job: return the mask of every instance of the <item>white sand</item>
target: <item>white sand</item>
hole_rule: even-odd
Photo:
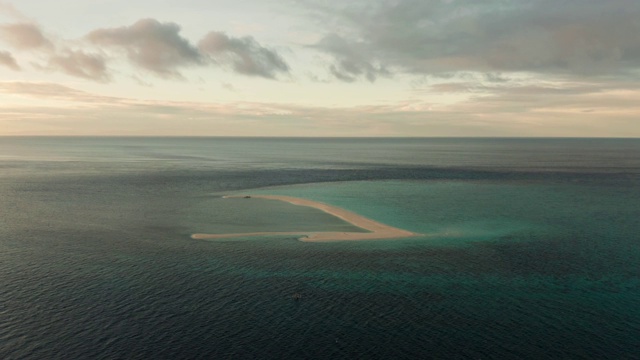
[[[298,240],[309,242],[324,242],[335,241],[358,240],[391,239],[419,236],[422,235],[383,224],[346,210],[341,208],[310,200],[286,196],[268,195],[252,195],[251,198],[257,198],[282,201],[296,205],[312,207],[337,217],[353,225],[371,232],[306,232],[302,231],[296,232],[263,232],[243,233],[221,234],[194,234],[191,238],[198,239],[215,239],[272,235],[298,235],[305,234]],[[233,198],[241,198],[245,196],[229,196]]]

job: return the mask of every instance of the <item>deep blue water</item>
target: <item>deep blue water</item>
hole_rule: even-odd
[[[79,359],[266,358],[479,359],[502,358],[533,359],[639,359],[640,351],[640,140],[624,139],[276,139],[222,138],[9,138],[0,138],[0,359]],[[303,243],[291,235],[209,241],[191,240],[191,233],[214,232],[352,230],[352,226],[321,212],[278,202],[222,199],[228,193],[279,194],[304,197],[340,206],[394,226],[429,235],[420,238],[363,242]],[[298,302],[291,297],[296,292],[304,296]]]

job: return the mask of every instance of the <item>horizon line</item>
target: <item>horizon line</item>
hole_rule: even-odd
[[[276,136],[226,135],[50,135],[37,134],[33,135],[0,135],[0,138],[185,138],[204,139],[208,138],[247,139],[627,139],[631,140],[636,139],[640,139],[640,137],[593,136]]]

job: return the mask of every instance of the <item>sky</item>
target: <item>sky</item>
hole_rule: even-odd
[[[438,137],[442,136],[549,137],[640,137],[640,0],[232,0],[0,0],[0,136],[21,135],[109,136],[237,136]]]

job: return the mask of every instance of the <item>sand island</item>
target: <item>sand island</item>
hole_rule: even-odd
[[[241,233],[215,234],[193,234],[192,239],[220,239],[238,237],[245,237],[275,235],[304,235],[298,240],[308,242],[318,242],[383,239],[391,239],[421,236],[423,235],[383,224],[344,209],[319,202],[305,199],[286,196],[272,195],[240,195],[238,196],[227,196],[224,198],[256,198],[288,202],[294,205],[312,207],[339,218],[355,226],[362,228],[369,232],[307,232],[303,231],[291,232],[263,232]]]

